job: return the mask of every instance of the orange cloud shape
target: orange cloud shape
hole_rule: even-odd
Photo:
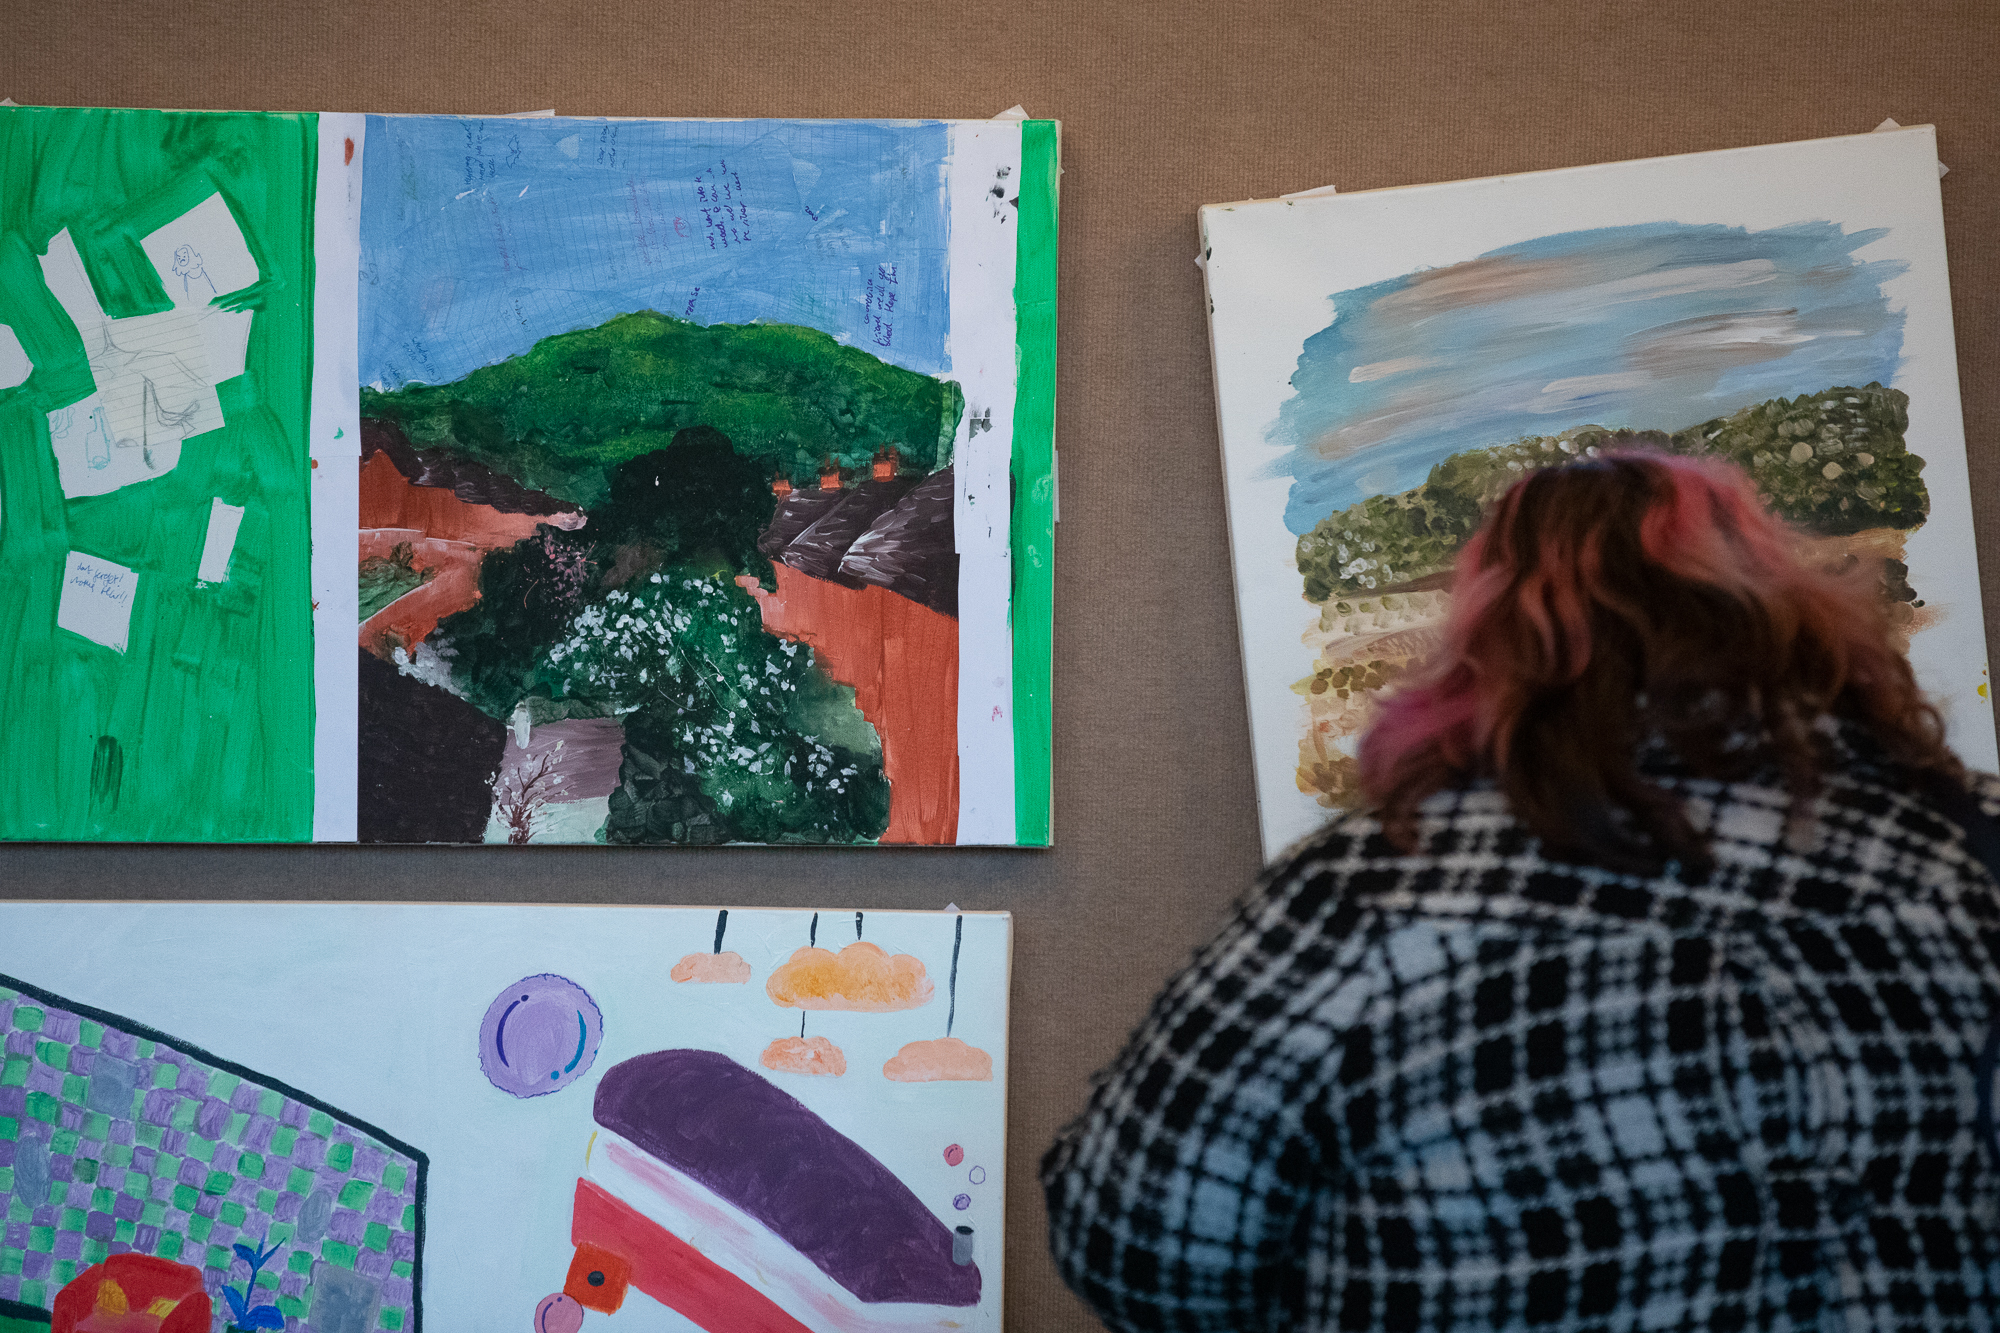
[[[935,991],[922,962],[911,954],[889,954],[870,942],[856,942],[835,953],[815,947],[801,948],[771,974],[765,989],[774,1003],[787,1008],[881,1012],[910,1009],[929,1003]]]
[[[987,1052],[969,1045],[958,1039],[948,1038],[908,1043],[883,1066],[883,1075],[890,1080],[906,1082],[951,1081],[992,1081],[992,1058]]]
[[[803,1074],[839,1076],[846,1071],[846,1061],[840,1049],[823,1036],[809,1038],[787,1037],[774,1040],[761,1055],[760,1063],[771,1070]]]
[[[741,956],[732,950],[716,954],[692,953],[683,957],[670,971],[670,978],[676,982],[725,983],[747,983],[751,975],[751,967]]]
[[[991,1083],[994,1078],[994,1057],[953,1037],[939,1037],[934,1041],[913,1041],[882,1065],[882,1077],[901,1083],[943,1083],[948,1080],[963,1083]]]

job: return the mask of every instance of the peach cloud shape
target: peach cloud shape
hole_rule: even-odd
[[[692,953],[683,957],[670,971],[670,978],[676,982],[721,983],[748,983],[752,970],[748,962],[733,950],[715,954]]]
[[[765,1050],[760,1058],[761,1065],[774,1071],[813,1075],[840,1076],[846,1069],[845,1057],[841,1050],[826,1038],[815,1036],[810,1038],[786,1037],[774,1040]]]
[[[950,1081],[992,1081],[992,1057],[987,1052],[954,1038],[909,1042],[883,1065],[883,1075],[892,1081],[911,1082]]]
[[[835,953],[815,947],[799,948],[786,963],[775,969],[765,985],[772,1002],[787,1008],[881,1012],[911,1009],[929,1003],[935,991],[922,962],[911,954],[889,954],[870,942],[856,942]]]

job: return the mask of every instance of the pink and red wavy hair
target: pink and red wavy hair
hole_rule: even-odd
[[[1641,746],[1662,741],[1698,777],[1736,778],[1773,763],[1785,778],[1797,819],[1818,789],[1824,758],[1812,724],[1828,714],[1862,723],[1892,762],[1962,780],[1964,771],[1943,742],[1943,725],[1892,639],[1880,579],[1871,569],[1821,570],[1801,559],[1801,538],[1764,509],[1747,477],[1725,462],[1621,450],[1532,473],[1506,492],[1459,556],[1442,649],[1404,687],[1387,697],[1360,750],[1361,781],[1393,841],[1414,850],[1417,806],[1434,791],[1480,776],[1497,780],[1518,818],[1554,857],[1631,873],[1660,873],[1671,860],[1702,874],[1713,860],[1678,798],[1640,773]]]

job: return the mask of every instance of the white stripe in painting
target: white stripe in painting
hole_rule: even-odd
[[[227,582],[229,565],[244,513],[244,507],[226,504],[219,496],[212,500],[203,551],[198,565],[197,578],[199,582],[209,584]]]
[[[657,1160],[621,1136],[599,1128],[586,1165],[587,1178],[718,1265],[736,1274],[756,1273],[761,1294],[816,1333],[895,1333],[899,1331],[963,1329],[976,1317],[972,1309],[915,1303],[863,1303],[758,1219],[752,1217],[700,1183]]]
[[[321,114],[318,118],[318,169],[315,214],[314,360],[310,418],[312,549],[315,655],[315,841],[356,840],[357,762],[358,491],[360,442],[358,362],[358,293],[359,229],[365,117],[351,114]]]
[[[966,409],[954,445],[957,491],[953,530],[960,558],[958,743],[960,788],[958,844],[1012,844],[1016,839],[1011,615],[1010,470],[1017,369],[1014,295],[1018,210],[1008,202],[1020,192],[1021,129],[1017,121],[951,123],[950,204],[950,373],[966,393]]]

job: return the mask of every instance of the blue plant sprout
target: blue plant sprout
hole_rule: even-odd
[[[274,1244],[267,1249],[238,1242],[232,1246],[235,1255],[249,1267],[249,1274],[240,1293],[235,1287],[223,1286],[222,1292],[232,1311],[230,1325],[231,1329],[250,1330],[264,1329],[281,1330],[285,1327],[285,1317],[273,1303],[251,1307],[249,1301],[256,1288],[257,1279],[261,1270],[278,1251],[280,1245]]]

